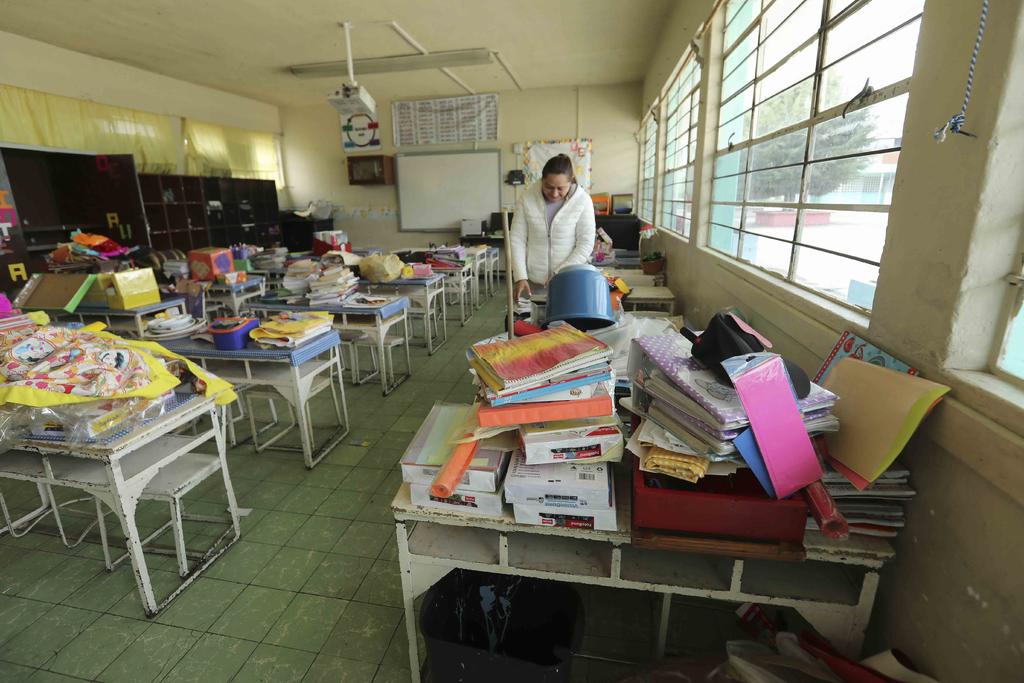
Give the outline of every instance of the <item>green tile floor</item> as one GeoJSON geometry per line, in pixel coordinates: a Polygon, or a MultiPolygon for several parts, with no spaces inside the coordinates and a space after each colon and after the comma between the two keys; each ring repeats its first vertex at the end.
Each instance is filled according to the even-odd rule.
{"type": "MultiPolygon", "coordinates": [[[[95,533],[75,550],[68,550],[53,536],[33,532],[19,539],[0,537],[0,682],[93,680],[132,683],[194,681],[379,683],[410,680],[395,539],[389,504],[402,479],[396,463],[434,401],[470,402],[473,394],[463,353],[468,344],[503,329],[503,298],[495,296],[463,327],[449,321],[449,343],[431,357],[422,347],[413,346],[413,377],[385,399],[377,383],[346,388],[352,433],[311,472],[304,468],[299,454],[267,451],[256,456],[250,444],[241,444],[229,453],[229,468],[240,507],[253,509],[243,520],[243,537],[153,621],[144,617],[129,566],[106,573],[95,533]]],[[[586,649],[614,659],[642,660],[651,649],[653,600],[645,593],[580,587],[587,610],[586,649]]],[[[224,510],[223,488],[216,477],[189,494],[186,510],[217,515],[224,510]]],[[[576,681],[614,681],[630,667],[581,659],[573,666],[576,681]]],[[[172,557],[146,554],[159,599],[179,583],[172,557]]],[[[3,480],[0,485],[14,514],[32,509],[37,501],[35,488],[3,480]]],[[[190,545],[210,544],[221,528],[189,522],[186,531],[190,545]]],[[[163,504],[140,506],[139,524],[155,530],[167,517],[163,504]]],[[[318,398],[313,420],[326,425],[331,408],[318,398]]],[[[673,631],[692,631],[674,612],[673,631]]],[[[68,518],[68,526],[81,529],[88,518],[68,518]]]]}

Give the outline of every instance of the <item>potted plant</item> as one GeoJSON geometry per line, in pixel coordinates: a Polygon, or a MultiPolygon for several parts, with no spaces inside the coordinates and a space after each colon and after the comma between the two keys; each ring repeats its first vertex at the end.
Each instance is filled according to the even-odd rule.
{"type": "Polygon", "coordinates": [[[661,251],[655,251],[644,256],[641,260],[641,266],[644,274],[653,275],[659,274],[664,270],[665,264],[665,258],[661,251]]]}

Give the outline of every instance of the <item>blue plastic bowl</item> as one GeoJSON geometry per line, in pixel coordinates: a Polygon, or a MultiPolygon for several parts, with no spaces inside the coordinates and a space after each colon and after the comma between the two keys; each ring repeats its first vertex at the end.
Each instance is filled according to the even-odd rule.
{"type": "Polygon", "coordinates": [[[548,286],[546,316],[546,324],[558,321],[564,321],[583,331],[598,329],[612,325],[616,322],[611,299],[609,286],[604,276],[592,266],[581,264],[566,267],[550,280],[548,286]]]}

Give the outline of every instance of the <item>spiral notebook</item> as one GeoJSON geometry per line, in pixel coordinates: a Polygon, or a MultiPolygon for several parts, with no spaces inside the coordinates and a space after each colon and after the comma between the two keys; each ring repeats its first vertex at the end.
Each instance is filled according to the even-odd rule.
{"type": "Polygon", "coordinates": [[[564,374],[610,359],[611,350],[606,344],[568,325],[561,326],[523,337],[475,344],[471,348],[472,364],[485,383],[495,392],[499,394],[540,385],[564,374]]]}

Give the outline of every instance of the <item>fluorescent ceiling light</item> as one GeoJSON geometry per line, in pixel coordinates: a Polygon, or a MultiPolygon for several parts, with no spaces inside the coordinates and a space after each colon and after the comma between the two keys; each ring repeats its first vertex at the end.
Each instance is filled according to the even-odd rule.
{"type": "MultiPolygon", "coordinates": [[[[452,67],[484,65],[491,64],[493,60],[492,51],[486,48],[480,48],[423,54],[361,59],[354,60],[354,70],[357,77],[367,74],[380,73],[388,73],[452,67]]],[[[298,78],[308,78],[343,77],[347,75],[347,62],[343,60],[291,66],[287,69],[298,78]]]]}

